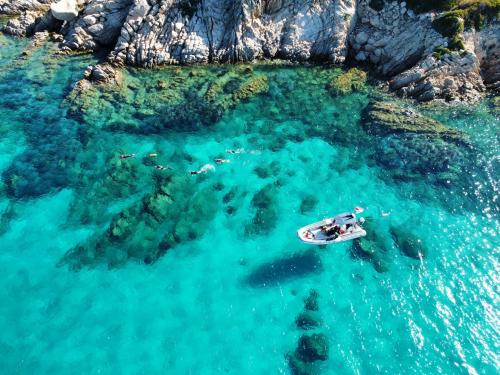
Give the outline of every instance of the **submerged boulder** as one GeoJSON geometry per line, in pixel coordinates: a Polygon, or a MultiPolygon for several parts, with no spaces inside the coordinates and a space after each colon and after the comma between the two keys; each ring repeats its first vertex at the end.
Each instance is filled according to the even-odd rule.
{"type": "Polygon", "coordinates": [[[454,143],[448,142],[439,138],[434,138],[424,134],[403,134],[399,135],[391,135],[381,140],[376,147],[375,160],[380,164],[387,168],[393,170],[395,174],[406,180],[421,176],[434,175],[438,177],[440,173],[453,174],[460,172],[460,166],[467,165],[468,153],[468,148],[462,147],[454,143]]]}
{"type": "Polygon", "coordinates": [[[390,230],[394,240],[401,251],[405,255],[411,258],[416,259],[422,259],[426,257],[428,252],[421,239],[416,235],[402,226],[392,226],[390,230]]]}
{"type": "Polygon", "coordinates": [[[299,339],[298,344],[296,351],[296,354],[298,358],[305,362],[326,361],[328,358],[329,347],[328,338],[323,334],[313,334],[311,335],[304,335],[299,339]]]}
{"type": "Polygon", "coordinates": [[[366,83],[367,77],[367,73],[357,68],[352,68],[347,71],[335,77],[330,83],[328,87],[331,93],[336,96],[339,95],[347,95],[356,92],[361,91],[364,87],[366,83]]]}
{"type": "Polygon", "coordinates": [[[308,296],[304,301],[304,306],[305,310],[313,311],[317,311],[319,310],[319,306],[318,301],[319,294],[315,289],[311,289],[308,296]]]}
{"type": "Polygon", "coordinates": [[[276,225],[278,221],[278,211],[276,195],[277,195],[277,187],[275,183],[270,183],[257,192],[252,199],[251,204],[257,210],[251,223],[247,224],[245,231],[247,235],[258,234],[265,234],[270,232],[276,225]]]}
{"type": "Polygon", "coordinates": [[[376,271],[380,273],[387,272],[389,268],[389,263],[387,255],[387,248],[384,239],[385,236],[380,232],[388,230],[380,221],[367,220],[364,225],[367,235],[363,237],[353,240],[351,248],[351,254],[354,258],[366,260],[372,264],[376,271]]]}
{"type": "Polygon", "coordinates": [[[295,321],[297,327],[304,330],[308,330],[313,329],[320,326],[322,322],[321,321],[321,320],[315,313],[307,311],[304,311],[297,316],[295,321]]]}
{"type": "Polygon", "coordinates": [[[314,363],[305,362],[298,358],[295,353],[287,354],[287,359],[290,370],[293,375],[314,375],[319,373],[319,369],[317,367],[314,363]]]}
{"type": "Polygon", "coordinates": [[[410,108],[405,108],[395,103],[386,101],[373,101],[367,107],[364,113],[363,120],[363,126],[368,133],[372,134],[385,136],[390,134],[411,133],[424,134],[430,137],[437,137],[454,141],[466,142],[466,135],[462,132],[448,127],[435,120],[421,114],[410,108]]]}
{"type": "Polygon", "coordinates": [[[316,206],[318,202],[318,198],[314,195],[311,194],[304,197],[301,202],[300,208],[300,212],[303,214],[307,213],[313,210],[316,206]]]}

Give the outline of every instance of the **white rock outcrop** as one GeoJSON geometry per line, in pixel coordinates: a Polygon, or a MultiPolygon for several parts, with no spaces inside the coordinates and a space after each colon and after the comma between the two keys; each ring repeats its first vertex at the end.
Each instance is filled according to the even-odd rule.
{"type": "Polygon", "coordinates": [[[70,21],[76,18],[78,15],[77,3],[76,0],[61,0],[57,2],[52,4],[51,5],[51,10],[52,14],[57,20],[64,21],[70,21]]]}

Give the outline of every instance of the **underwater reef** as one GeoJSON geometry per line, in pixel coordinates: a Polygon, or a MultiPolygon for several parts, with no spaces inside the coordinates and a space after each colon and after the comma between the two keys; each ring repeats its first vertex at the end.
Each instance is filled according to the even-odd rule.
{"type": "Polygon", "coordinates": [[[205,231],[217,209],[216,201],[212,191],[208,189],[195,192],[189,176],[181,176],[168,172],[154,172],[153,178],[155,186],[153,192],[145,196],[141,200],[124,210],[114,217],[106,231],[71,250],[61,260],[60,265],[68,265],[71,269],[78,270],[85,266],[90,267],[100,264],[107,264],[110,268],[122,265],[131,259],[148,264],[155,262],[170,249],[181,243],[199,238],[205,231]]]}
{"type": "Polygon", "coordinates": [[[222,67],[210,69],[196,68],[189,69],[171,68],[168,75],[151,71],[151,76],[146,82],[140,82],[133,74],[120,78],[115,82],[106,81],[98,86],[90,85],[86,79],[78,83],[68,97],[68,104],[73,115],[112,131],[121,131],[140,134],[151,134],[160,133],[165,130],[193,131],[213,124],[220,120],[225,113],[240,103],[248,100],[253,96],[265,94],[269,90],[268,79],[265,75],[254,74],[252,67],[243,65],[232,69],[222,67]],[[113,114],[121,109],[120,120],[115,120],[113,114]]]}
{"type": "Polygon", "coordinates": [[[372,101],[365,110],[365,120],[363,123],[366,129],[370,134],[381,135],[408,133],[421,134],[427,135],[430,138],[439,138],[459,142],[467,142],[467,136],[462,132],[445,126],[439,122],[431,118],[425,116],[410,108],[405,108],[395,103],[387,101],[372,101]]]}
{"type": "Polygon", "coordinates": [[[296,319],[296,327],[300,330],[305,330],[307,331],[314,330],[312,334],[304,334],[299,337],[295,351],[286,355],[290,369],[292,374],[297,375],[306,375],[321,374],[321,368],[320,363],[329,359],[329,339],[325,334],[318,331],[322,325],[322,321],[319,315],[319,302],[318,304],[319,293],[312,288],[304,301],[304,311],[299,314],[296,319]]]}

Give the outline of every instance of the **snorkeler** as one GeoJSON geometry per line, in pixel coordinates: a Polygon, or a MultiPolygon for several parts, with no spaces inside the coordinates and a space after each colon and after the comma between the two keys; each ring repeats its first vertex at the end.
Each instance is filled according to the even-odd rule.
{"type": "Polygon", "coordinates": [[[155,167],[155,169],[163,171],[164,170],[173,169],[169,166],[155,165],[154,169],[155,167]]]}
{"type": "Polygon", "coordinates": [[[137,155],[134,153],[130,154],[123,154],[119,155],[119,158],[122,159],[133,158],[137,155]]]}
{"type": "Polygon", "coordinates": [[[244,153],[244,149],[240,148],[241,149],[231,150],[233,149],[227,150],[226,149],[226,153],[231,154],[239,154],[244,153]]]}
{"type": "Polygon", "coordinates": [[[219,159],[214,159],[214,162],[218,164],[222,164],[229,163],[232,161],[228,159],[223,159],[217,158],[219,159]]]}
{"type": "Polygon", "coordinates": [[[214,171],[216,167],[211,164],[207,164],[203,166],[203,167],[196,171],[191,171],[190,173],[191,175],[195,175],[199,174],[206,173],[210,170],[210,171],[214,171]]]}

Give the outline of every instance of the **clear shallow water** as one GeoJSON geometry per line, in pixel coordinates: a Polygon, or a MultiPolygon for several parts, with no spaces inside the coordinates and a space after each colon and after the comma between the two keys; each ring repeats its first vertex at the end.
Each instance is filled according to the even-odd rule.
{"type": "MultiPolygon", "coordinates": [[[[498,174],[498,114],[486,103],[471,109],[425,110],[427,114],[469,134],[473,149],[449,183],[437,183],[432,169],[406,180],[377,157],[382,139],[365,133],[360,124],[363,109],[374,94],[371,90],[334,99],[325,88],[333,72],[320,69],[255,67],[253,76],[268,76],[269,92],[231,103],[215,122],[203,123],[207,113],[220,107],[199,108],[199,97],[219,78],[226,84],[243,74],[240,68],[178,69],[126,73],[124,86],[115,92],[95,93],[84,116],[68,110],[67,96],[91,57],[55,58],[49,46],[18,60],[27,43],[0,38],[0,170],[2,174],[0,258],[0,329],[0,365],[4,373],[96,373],[251,374],[290,373],[285,355],[293,351],[302,332],[294,324],[311,287],[318,291],[322,326],[317,330],[327,335],[330,344],[329,359],[317,365],[321,373],[497,373],[499,365],[498,268],[498,212],[496,199],[498,174]],[[190,207],[209,213],[198,236],[190,241],[185,239],[147,266],[140,258],[119,253],[121,246],[103,248],[104,255],[65,257],[76,246],[104,236],[114,215],[137,203],[153,190],[155,170],[140,161],[150,152],[159,152],[159,163],[171,165],[175,174],[184,176],[176,193],[181,217],[195,217],[190,207]],[[359,204],[378,225],[385,250],[374,259],[354,256],[350,243],[324,249],[302,245],[294,236],[297,228],[319,218],[351,209],[359,204]],[[404,256],[393,239],[388,228],[401,224],[409,225],[428,250],[424,260],[404,256]],[[207,176],[187,176],[187,172],[226,154],[225,149],[246,149],[207,176]],[[256,220],[256,194],[264,203],[260,218],[271,227],[268,231],[256,220]],[[301,203],[313,193],[318,203],[302,214],[301,203]],[[119,163],[118,153],[137,153],[136,159],[119,163]],[[393,213],[382,219],[380,211],[393,213]]],[[[147,225],[140,227],[134,241],[144,233],[145,247],[150,245],[147,225]]],[[[422,170],[429,161],[416,161],[422,170]]]]}

